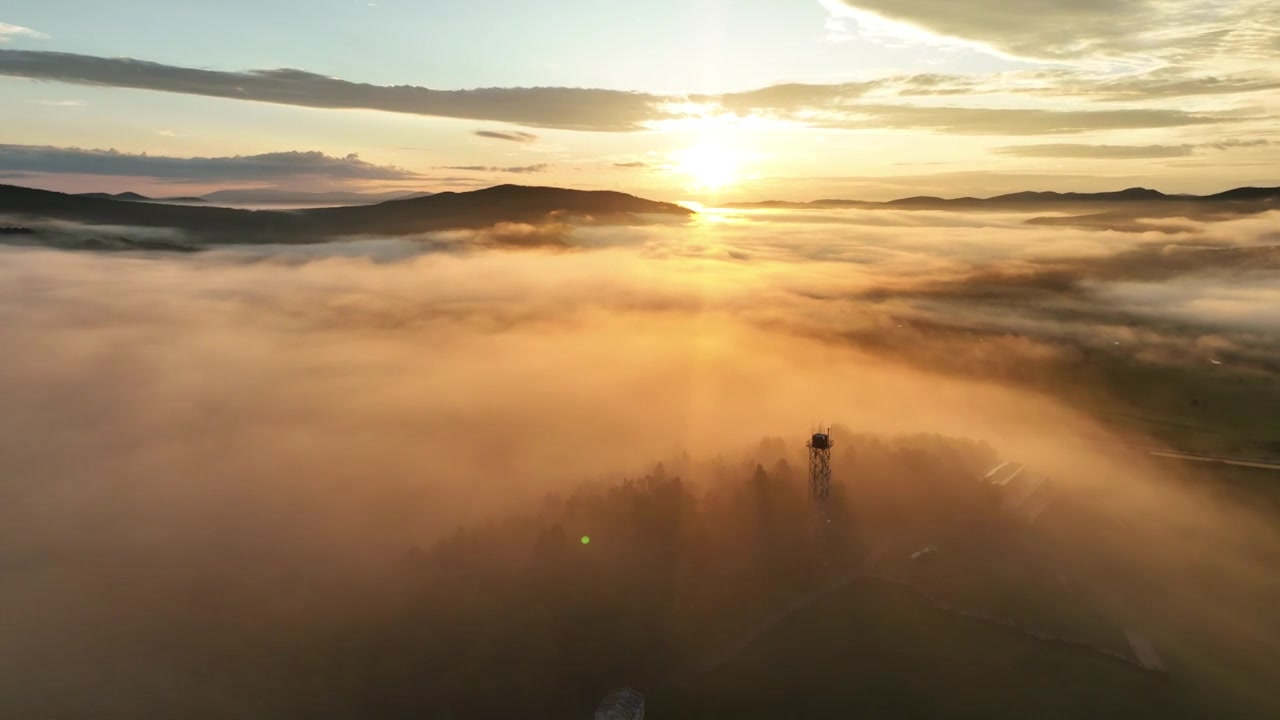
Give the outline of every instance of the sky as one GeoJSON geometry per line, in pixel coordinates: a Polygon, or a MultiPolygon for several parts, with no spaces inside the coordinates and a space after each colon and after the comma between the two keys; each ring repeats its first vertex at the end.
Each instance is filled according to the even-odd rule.
{"type": "Polygon", "coordinates": [[[1143,185],[1171,192],[1212,192],[1240,185],[1275,185],[1279,159],[1280,5],[1270,0],[1025,0],[1014,13],[1005,0],[793,0],[658,0],[639,6],[578,0],[514,3],[491,0],[225,0],[216,9],[165,0],[2,0],[0,15],[0,182],[71,191],[105,190],[187,195],[233,186],[315,190],[464,190],[508,182],[626,191],[654,198],[703,202],[834,197],[876,200],[913,195],[988,195],[1028,189],[1090,192],[1143,185]]]}

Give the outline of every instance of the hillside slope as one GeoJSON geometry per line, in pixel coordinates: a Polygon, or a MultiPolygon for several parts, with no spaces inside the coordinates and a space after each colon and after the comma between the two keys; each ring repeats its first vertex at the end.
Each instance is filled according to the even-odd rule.
{"type": "Polygon", "coordinates": [[[506,185],[465,193],[449,192],[370,205],[293,211],[254,210],[157,204],[73,195],[0,184],[0,214],[22,219],[24,225],[55,220],[97,226],[168,228],[182,231],[205,242],[232,243],[271,242],[314,242],[348,235],[402,235],[450,229],[490,227],[503,221],[536,224],[550,221],[628,224],[644,222],[645,215],[662,215],[680,219],[693,214],[690,210],[670,203],[656,202],[617,192],[506,185]]]}

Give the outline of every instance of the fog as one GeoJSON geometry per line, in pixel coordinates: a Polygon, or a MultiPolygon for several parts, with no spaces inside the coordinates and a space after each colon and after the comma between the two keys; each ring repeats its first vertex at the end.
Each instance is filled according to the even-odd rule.
{"type": "MultiPolygon", "coordinates": [[[[1121,436],[1081,402],[1107,389],[1083,386],[1098,351],[1154,371],[1215,373],[1233,382],[1272,382],[1280,366],[1280,259],[1272,243],[1278,214],[1140,233],[1032,226],[1015,214],[875,211],[708,211],[690,225],[596,228],[510,226],[399,239],[365,238],[313,245],[216,247],[197,253],[77,253],[33,247],[0,248],[0,640],[1,707],[48,717],[121,716],[197,708],[208,717],[269,717],[225,694],[222,669],[199,649],[207,632],[291,628],[301,637],[388,611],[406,551],[429,548],[460,527],[482,527],[592,482],[613,483],[689,453],[695,463],[748,458],[761,437],[783,437],[798,463],[805,434],[824,422],[856,435],[934,434],[986,443],[997,457],[1029,463],[1072,488],[1106,487],[1119,507],[1141,508],[1143,540],[1168,544],[1127,550],[1163,562],[1230,556],[1212,572],[1224,586],[1219,599],[1256,640],[1266,625],[1254,623],[1277,543],[1275,519],[1224,496],[1207,499],[1121,447],[1121,442],[1161,444],[1137,431],[1121,436]],[[1195,551],[1178,541],[1193,527],[1195,551]]],[[[709,476],[688,470],[693,487],[709,487],[709,476]]]]}

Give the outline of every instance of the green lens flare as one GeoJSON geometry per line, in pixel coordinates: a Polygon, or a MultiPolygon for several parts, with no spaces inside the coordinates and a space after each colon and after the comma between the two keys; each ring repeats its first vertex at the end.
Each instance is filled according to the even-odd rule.
{"type": "Polygon", "coordinates": [[[584,535],[581,539],[581,544],[585,545],[589,544],[591,540],[589,536],[584,535]]]}

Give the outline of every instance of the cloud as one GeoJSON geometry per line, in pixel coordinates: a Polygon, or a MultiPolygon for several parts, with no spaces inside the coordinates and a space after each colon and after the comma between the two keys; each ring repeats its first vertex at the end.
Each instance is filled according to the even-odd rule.
{"type": "Polygon", "coordinates": [[[1082,98],[1112,102],[1167,99],[1203,95],[1230,95],[1263,92],[1280,89],[1280,76],[1257,71],[1227,75],[1207,74],[1185,67],[1171,66],[1122,74],[1076,69],[1038,69],[967,75],[934,73],[894,74],[860,82],[828,84],[787,83],[736,93],[690,96],[690,101],[715,103],[726,110],[743,113],[819,108],[854,107],[860,99],[875,98],[955,96],[1030,95],[1054,98],[1082,98]]]}
{"type": "Polygon", "coordinates": [[[834,44],[839,44],[851,41],[855,39],[855,35],[850,32],[846,22],[842,19],[834,17],[829,17],[823,27],[828,31],[821,39],[822,42],[834,44]]]}
{"type": "Polygon", "coordinates": [[[892,76],[880,79],[869,90],[903,96],[1022,94],[1062,98],[1083,98],[1111,102],[1151,100],[1210,95],[1230,95],[1270,91],[1280,88],[1280,77],[1258,71],[1225,75],[1219,73],[1209,74],[1187,67],[1168,66],[1119,74],[1078,69],[1044,69],[1011,71],[979,75],[927,74],[892,76]]]}
{"type": "Polygon", "coordinates": [[[955,134],[1014,135],[1069,134],[1098,130],[1178,127],[1231,122],[1248,119],[1237,114],[1195,113],[1177,109],[1147,108],[1095,110],[1012,107],[977,107],[887,104],[882,102],[869,102],[866,96],[874,90],[896,88],[895,92],[920,94],[915,90],[902,90],[911,87],[933,87],[940,94],[950,94],[938,89],[945,81],[936,76],[926,78],[895,78],[873,83],[848,85],[788,85],[723,96],[693,96],[696,101],[715,103],[723,110],[741,115],[757,114],[794,121],[818,128],[885,128],[941,131],[955,134]]]}
{"type": "Polygon", "coordinates": [[[1271,144],[1269,140],[1263,139],[1248,140],[1227,140],[1198,144],[1164,145],[1100,145],[1063,143],[1020,145],[999,148],[994,151],[999,154],[1021,157],[1042,158],[1119,159],[1146,159],[1187,157],[1201,150],[1224,150],[1267,146],[1271,144]]]}
{"type": "Polygon", "coordinates": [[[1201,144],[1199,147],[1217,150],[1227,150],[1231,149],[1263,147],[1270,146],[1274,144],[1271,140],[1262,138],[1256,138],[1247,140],[1239,139],[1229,139],[1205,143],[1201,144]]]}
{"type": "MultiPolygon", "coordinates": [[[[318,108],[359,108],[420,115],[506,122],[528,126],[587,131],[630,131],[659,128],[662,122],[722,113],[745,117],[767,117],[809,126],[863,128],[890,127],[972,134],[1026,135],[1072,133],[1096,129],[1174,127],[1248,119],[1242,111],[1215,113],[1156,107],[1097,110],[1078,104],[1052,107],[944,107],[890,104],[894,98],[1007,94],[1120,101],[1169,98],[1189,95],[1257,92],[1280,86],[1280,79],[1255,73],[1217,77],[1180,67],[1115,76],[1077,70],[1042,70],[969,76],[929,73],[887,76],[860,82],[828,84],[784,83],[736,93],[667,95],[584,88],[487,88],[467,90],[438,90],[414,86],[380,86],[361,84],[294,69],[270,69],[233,72],[187,68],[127,58],[108,58],[52,52],[0,50],[0,75],[92,85],[140,89],[318,108]]],[[[536,135],[523,131],[475,130],[475,136],[514,142],[534,142],[536,135]]]]}
{"type": "Polygon", "coordinates": [[[520,131],[512,131],[508,132],[485,130],[477,130],[473,134],[480,137],[523,143],[533,142],[538,139],[538,135],[520,131]]]}
{"type": "Polygon", "coordinates": [[[843,114],[815,120],[815,124],[828,127],[918,129],[926,129],[958,134],[999,135],[1071,134],[1099,130],[1180,127],[1230,122],[1238,118],[1193,113],[1170,109],[1080,110],[1057,110],[1030,108],[994,108],[876,105],[860,105],[843,114]]]}
{"type": "Polygon", "coordinates": [[[634,161],[630,162],[626,162],[614,163],[613,166],[619,168],[632,169],[645,168],[650,167],[648,163],[640,161],[634,161]]]}
{"type": "Polygon", "coordinates": [[[547,163],[524,166],[503,167],[489,166],[440,166],[444,169],[478,172],[498,172],[520,174],[538,173],[547,171],[551,166],[547,163]]]}
{"type": "Polygon", "coordinates": [[[1272,75],[1247,74],[1222,76],[1197,74],[1183,68],[1168,67],[1152,71],[1116,78],[1102,78],[1085,76],[1079,73],[1046,75],[1054,81],[1040,90],[1041,94],[1060,96],[1070,95],[1083,96],[1108,101],[1125,101],[1175,98],[1208,95],[1227,95],[1270,91],[1280,89],[1280,79],[1272,75]]]}
{"type": "Polygon", "coordinates": [[[951,38],[992,48],[998,52],[1025,58],[1078,61],[1093,58],[1123,58],[1138,62],[1151,58],[1190,58],[1224,56],[1262,60],[1273,56],[1280,35],[1277,24],[1280,11],[1270,0],[1028,0],[1013,14],[1002,0],[977,0],[961,4],[934,0],[843,0],[853,20],[879,28],[888,20],[908,38],[922,31],[934,37],[951,38]]]}
{"type": "Polygon", "coordinates": [[[87,149],[21,145],[0,145],[0,169],[28,173],[47,173],[142,177],[194,182],[213,181],[248,181],[306,177],[319,177],[337,180],[404,180],[420,178],[419,174],[397,167],[376,165],[362,160],[354,154],[343,157],[332,157],[318,151],[303,152],[293,151],[246,156],[186,158],[124,153],[114,150],[87,149]]]}
{"type": "Polygon", "coordinates": [[[86,102],[79,100],[29,100],[28,102],[35,104],[53,107],[78,108],[86,106],[86,102]]]}
{"type": "Polygon", "coordinates": [[[1156,145],[1134,146],[1073,144],[1038,144],[1034,145],[1021,145],[998,148],[995,153],[1020,157],[1046,158],[1140,159],[1182,157],[1191,155],[1196,146],[1187,144],[1181,145],[1156,145]]]}
{"type": "Polygon", "coordinates": [[[690,100],[696,102],[716,102],[727,110],[739,113],[749,113],[759,110],[779,110],[788,111],[797,109],[845,104],[882,85],[888,81],[872,81],[863,83],[818,84],[789,83],[770,86],[749,91],[719,95],[691,95],[690,100]]]}
{"type": "Polygon", "coordinates": [[[49,35],[24,27],[0,22],[0,44],[6,43],[13,39],[17,38],[48,39],[49,35]]]}
{"type": "Polygon", "coordinates": [[[1029,79],[998,76],[980,78],[929,74],[886,77],[868,82],[836,84],[782,84],[740,93],[690,96],[690,102],[703,103],[739,116],[762,115],[819,127],[931,129],[960,134],[1024,135],[1077,133],[1093,130],[1174,127],[1209,124],[1246,119],[1235,114],[1194,113],[1172,108],[1142,108],[1097,110],[1024,107],[977,107],[889,104],[883,100],[898,97],[1010,93],[1052,93],[1052,85],[1044,75],[1029,79]]]}
{"type": "Polygon", "coordinates": [[[641,129],[644,122],[662,116],[654,107],[656,96],[612,90],[548,87],[439,90],[415,86],[379,86],[352,82],[295,69],[280,69],[233,72],[187,68],[127,58],[107,58],[66,53],[0,50],[0,74],[43,80],[178,93],[318,108],[356,108],[429,116],[515,123],[529,126],[592,131],[628,131],[641,129]]]}
{"type": "Polygon", "coordinates": [[[924,73],[910,75],[894,74],[866,81],[829,84],[799,83],[784,83],[741,92],[712,95],[691,95],[688,99],[693,102],[713,103],[726,110],[742,114],[773,111],[790,112],[798,110],[820,108],[856,107],[856,101],[869,96],[880,97],[950,95],[995,91],[999,87],[991,84],[990,78],[924,73]]]}

